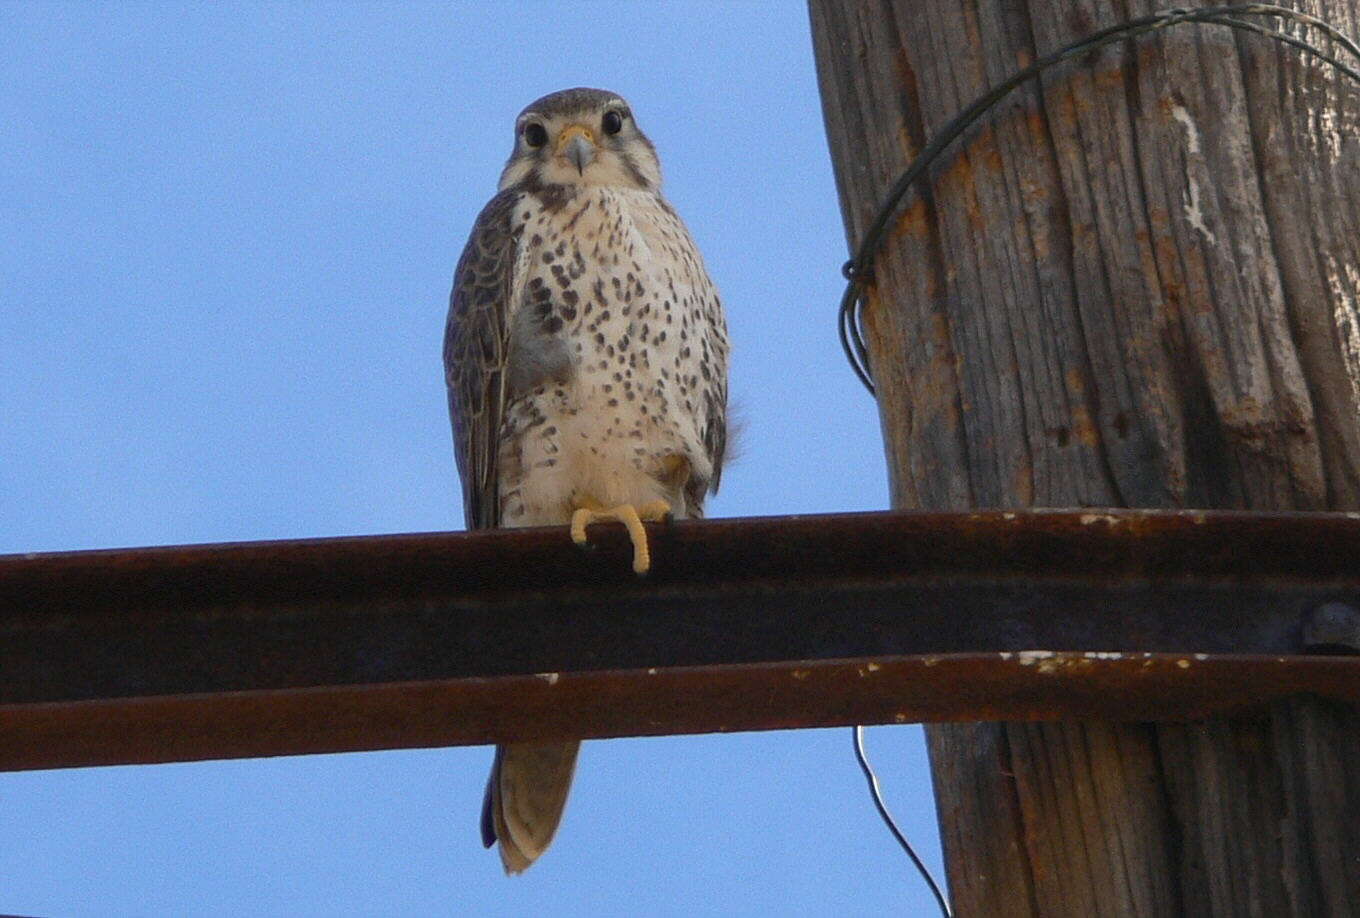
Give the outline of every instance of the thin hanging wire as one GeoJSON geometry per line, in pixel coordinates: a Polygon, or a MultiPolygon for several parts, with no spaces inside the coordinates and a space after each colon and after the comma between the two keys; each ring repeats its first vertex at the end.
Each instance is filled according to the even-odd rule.
{"type": "Polygon", "coordinates": [[[874,263],[888,227],[906,194],[957,137],[1019,86],[1061,62],[1094,51],[1118,41],[1131,39],[1183,23],[1215,24],[1262,35],[1295,47],[1360,83],[1360,70],[1341,62],[1336,57],[1303,40],[1240,18],[1246,16],[1268,17],[1296,22],[1320,31],[1360,62],[1360,45],[1330,23],[1306,13],[1273,4],[1253,3],[1189,9],[1176,8],[1104,28],[1037,60],[981,95],[940,130],[893,184],[864,235],[854,257],[841,268],[848,282],[839,307],[838,330],[841,346],[856,375],[872,395],[876,393],[864,334],[862,312],[864,283],[872,281],[874,263]]]}
{"type": "Polygon", "coordinates": [[[864,726],[853,726],[854,749],[858,763],[868,783],[873,800],[880,816],[901,847],[903,848],[930,889],[944,918],[952,918],[952,911],[938,883],[894,820],[883,799],[879,782],[875,773],[868,760],[864,745],[864,726]]]}

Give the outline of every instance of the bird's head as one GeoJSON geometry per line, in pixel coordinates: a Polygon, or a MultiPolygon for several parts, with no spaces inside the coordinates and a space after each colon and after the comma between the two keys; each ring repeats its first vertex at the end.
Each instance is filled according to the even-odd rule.
{"type": "Polygon", "coordinates": [[[546,185],[604,185],[657,191],[661,182],[660,166],[653,145],[637,126],[626,101],[612,92],[578,87],[553,93],[530,104],[517,118],[514,149],[498,184],[501,190],[527,183],[546,185]]]}

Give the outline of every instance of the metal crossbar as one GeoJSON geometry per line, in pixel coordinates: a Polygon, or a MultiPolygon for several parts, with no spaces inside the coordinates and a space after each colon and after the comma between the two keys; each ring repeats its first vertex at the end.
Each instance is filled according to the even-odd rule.
{"type": "Polygon", "coordinates": [[[938,514],[884,513],[684,522],[650,527],[656,566],[646,580],[631,574],[628,539],[619,527],[599,527],[596,552],[581,553],[558,528],[0,556],[0,770],[529,740],[923,721],[1072,718],[1175,720],[1235,711],[1301,692],[1360,703],[1360,591],[1360,515],[1080,510],[938,514]]]}

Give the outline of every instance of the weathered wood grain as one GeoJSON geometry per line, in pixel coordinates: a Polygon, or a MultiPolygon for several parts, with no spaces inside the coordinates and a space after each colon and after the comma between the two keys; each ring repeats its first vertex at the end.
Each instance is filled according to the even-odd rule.
{"type": "MultiPolygon", "coordinates": [[[[937,164],[927,187],[907,201],[878,260],[865,316],[896,508],[1080,506],[1360,509],[1360,88],[1292,48],[1216,26],[1180,26],[1067,63],[1012,95],[937,164]]],[[[1248,718],[1185,724],[985,724],[932,727],[929,740],[951,887],[960,915],[1339,916],[1360,914],[1360,711],[1301,698],[1248,718]]],[[[1157,0],[812,0],[810,7],[822,99],[848,239],[855,246],[889,185],[935,132],[983,90],[1035,58],[1106,25],[1155,11],[1157,0]]],[[[1302,0],[1296,6],[1360,35],[1360,0],[1302,0]]]]}

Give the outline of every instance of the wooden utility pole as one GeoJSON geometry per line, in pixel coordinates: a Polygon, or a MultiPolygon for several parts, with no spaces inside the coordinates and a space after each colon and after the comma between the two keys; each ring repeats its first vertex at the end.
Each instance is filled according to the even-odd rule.
{"type": "MultiPolygon", "coordinates": [[[[1008,98],[946,155],[897,219],[877,261],[865,316],[896,508],[950,509],[1042,506],[1360,509],[1360,90],[1329,67],[1265,37],[1214,26],[1183,25],[1064,64],[1008,98]]],[[[982,723],[931,727],[928,736],[951,892],[962,916],[1353,916],[1360,913],[1360,713],[1353,707],[1300,697],[1252,716],[1187,723],[982,723]]],[[[935,132],[978,94],[1029,62],[1098,28],[1156,11],[1161,0],[811,0],[811,17],[825,117],[849,241],[855,247],[890,183],[935,132]]],[[[1360,36],[1360,0],[1297,0],[1296,6],[1360,36]]]]}

